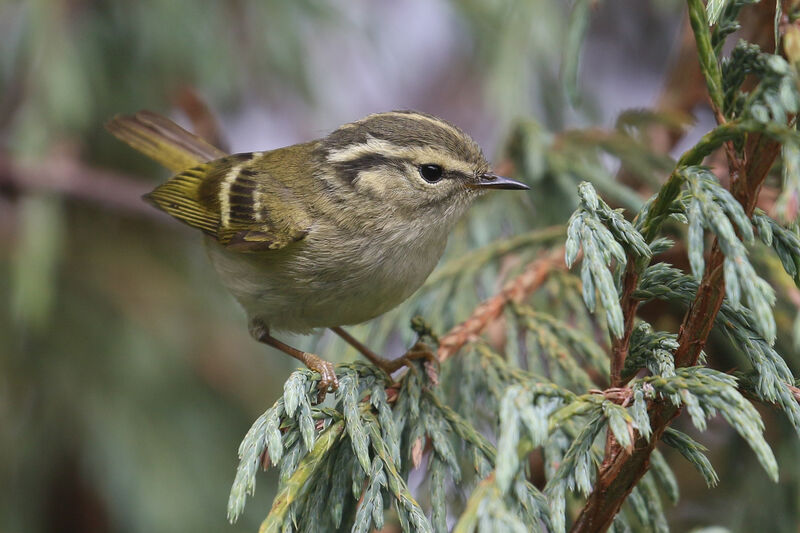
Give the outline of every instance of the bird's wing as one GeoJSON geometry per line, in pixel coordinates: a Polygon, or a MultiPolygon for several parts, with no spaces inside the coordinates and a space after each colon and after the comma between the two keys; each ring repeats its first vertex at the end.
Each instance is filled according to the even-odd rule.
{"type": "Polygon", "coordinates": [[[144,197],[161,209],[183,222],[204,232],[230,248],[243,251],[258,251],[279,249],[303,238],[307,233],[311,222],[303,203],[288,185],[276,178],[282,177],[289,181],[282,163],[286,154],[291,159],[308,157],[305,144],[263,153],[229,155],[197,136],[185,130],[167,118],[149,111],[141,111],[131,115],[118,115],[106,124],[109,131],[122,141],[178,174],[144,197]],[[260,159],[264,163],[256,168],[254,163],[260,159]]]}
{"type": "Polygon", "coordinates": [[[280,249],[305,237],[311,225],[311,221],[303,202],[291,188],[270,172],[269,161],[281,160],[279,151],[236,154],[195,166],[176,175],[147,195],[145,199],[179,220],[208,234],[227,247],[239,251],[263,251],[280,249]]]}

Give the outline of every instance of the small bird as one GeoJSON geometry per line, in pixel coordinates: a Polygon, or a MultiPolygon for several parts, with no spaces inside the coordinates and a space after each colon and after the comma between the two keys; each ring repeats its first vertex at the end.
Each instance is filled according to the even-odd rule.
{"type": "Polygon", "coordinates": [[[380,358],[347,333],[341,326],[361,323],[383,314],[408,298],[421,286],[442,256],[450,230],[476,197],[490,189],[529,189],[524,183],[493,174],[478,145],[460,129],[437,117],[413,111],[397,111],[374,114],[340,127],[322,139],[268,151],[229,155],[163,117],[145,110],[133,115],[114,117],[106,126],[114,135],[177,174],[143,198],[184,223],[203,232],[211,261],[223,283],[247,312],[250,334],[258,341],[274,347],[302,361],[309,368],[319,373],[321,394],[339,387],[332,363],[292,347],[271,336],[274,331],[305,333],[316,328],[330,328],[372,361],[391,374],[400,364],[380,358]]]}

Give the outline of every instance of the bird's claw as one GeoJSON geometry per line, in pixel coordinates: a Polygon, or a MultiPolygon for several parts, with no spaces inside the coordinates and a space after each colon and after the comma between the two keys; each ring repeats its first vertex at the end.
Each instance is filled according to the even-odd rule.
{"type": "Polygon", "coordinates": [[[326,394],[337,390],[339,386],[338,379],[335,372],[334,365],[314,354],[306,353],[304,362],[308,368],[320,374],[320,378],[318,386],[319,391],[317,400],[319,404],[324,401],[326,394]]]}
{"type": "Polygon", "coordinates": [[[401,357],[391,361],[387,361],[388,365],[384,369],[390,374],[402,367],[406,366],[413,369],[413,363],[417,360],[424,359],[424,367],[427,375],[434,384],[438,384],[438,371],[439,362],[434,352],[424,343],[418,342],[401,357]]]}

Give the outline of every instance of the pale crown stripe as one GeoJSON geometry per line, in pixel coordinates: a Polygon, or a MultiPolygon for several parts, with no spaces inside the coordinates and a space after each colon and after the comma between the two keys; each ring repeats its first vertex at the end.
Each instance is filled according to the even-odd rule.
{"type": "Polygon", "coordinates": [[[438,119],[420,114],[414,113],[387,112],[380,115],[385,116],[390,116],[404,118],[412,118],[415,120],[424,121],[446,130],[456,137],[464,137],[464,134],[448,123],[438,119]]]}

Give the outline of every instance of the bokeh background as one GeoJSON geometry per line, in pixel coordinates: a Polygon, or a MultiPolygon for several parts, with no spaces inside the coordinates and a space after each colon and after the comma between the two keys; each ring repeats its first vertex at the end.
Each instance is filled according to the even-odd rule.
{"type": "MultiPolygon", "coordinates": [[[[236,447],[252,420],[274,401],[295,362],[250,340],[243,313],[223,290],[207,262],[200,237],[141,202],[138,196],[167,177],[167,173],[111,137],[102,126],[114,114],[148,108],[204,133],[218,132],[230,151],[268,149],[314,138],[370,112],[411,108],[443,116],[472,134],[497,165],[508,167],[509,143],[520,124],[541,141],[569,128],[611,128],[622,110],[663,105],[670,83],[693,76],[673,73],[686,25],[681,1],[598,2],[593,6],[573,103],[566,96],[563,74],[571,72],[570,4],[561,0],[322,0],[202,1],[0,0],[0,532],[255,531],[274,496],[275,472],[264,473],[244,517],[233,527],[224,520],[227,495],[237,462],[236,447]]],[[[699,475],[672,454],[684,500],[669,512],[676,531],[717,523],[736,531],[797,531],[799,447],[786,423],[765,410],[769,435],[781,465],[781,486],[771,485],[745,447],[724,424],[714,424],[704,437],[723,482],[715,491],[706,489],[699,475]]],[[[475,208],[451,241],[448,258],[500,236],[565,222],[573,208],[575,176],[553,171],[550,164],[525,170],[534,190],[507,217],[501,200],[488,200],[475,208]]],[[[617,205],[634,207],[638,200],[613,184],[616,161],[607,157],[595,170],[601,192],[616,193],[617,205]]],[[[379,346],[389,337],[388,355],[399,355],[410,335],[368,326],[355,330],[379,346]]],[[[291,340],[334,360],[354,357],[328,336],[291,340]]],[[[711,123],[701,98],[683,110],[694,114],[695,129],[667,150],[677,153],[711,123]]],[[[447,316],[428,318],[442,331],[469,310],[456,299],[447,316]]],[[[427,310],[418,298],[397,312],[396,317],[427,310]]],[[[796,372],[797,355],[788,337],[782,346],[796,372]]],[[[779,317],[782,332],[790,331],[794,310],[779,317]]],[[[476,299],[495,286],[485,280],[474,288],[476,299]]]]}

